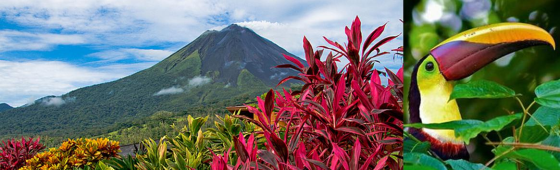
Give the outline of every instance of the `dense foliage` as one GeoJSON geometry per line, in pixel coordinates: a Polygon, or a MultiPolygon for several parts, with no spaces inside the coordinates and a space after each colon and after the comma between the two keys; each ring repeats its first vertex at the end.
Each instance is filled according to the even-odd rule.
{"type": "Polygon", "coordinates": [[[357,17],[351,27],[345,29],[349,40],[346,47],[325,38],[333,47],[322,47],[336,53],[329,53],[325,61],[321,61],[323,50],[314,51],[310,43],[304,37],[304,46],[308,67],[289,56],[284,56],[296,65],[289,64],[277,66],[283,68],[290,68],[300,72],[299,76],[290,76],[283,80],[296,79],[305,83],[300,91],[289,92],[284,90],[283,95],[277,91],[270,90],[267,94],[265,99],[258,98],[258,108],[248,106],[249,111],[255,115],[253,119],[242,116],[236,116],[250,121],[260,127],[261,132],[256,133],[265,137],[265,150],[259,150],[254,135],[250,135],[248,139],[242,133],[234,139],[235,152],[238,156],[235,166],[227,165],[230,152],[226,151],[223,156],[214,154],[212,167],[226,167],[230,169],[257,169],[261,168],[282,169],[380,169],[386,167],[393,169],[402,169],[402,69],[396,74],[387,69],[385,73],[390,77],[389,86],[381,86],[379,71],[372,68],[376,57],[389,52],[380,52],[379,47],[398,36],[391,36],[372,44],[384,30],[385,26],[381,26],[372,32],[366,39],[362,48],[361,23],[357,17]],[[341,58],[347,59],[350,63],[339,70],[338,64],[341,58]]]}
{"type": "Polygon", "coordinates": [[[556,80],[539,85],[535,90],[536,97],[533,102],[528,105],[522,103],[517,94],[511,89],[489,81],[476,81],[458,85],[461,88],[456,88],[451,95],[455,98],[515,98],[522,109],[520,113],[511,112],[507,115],[499,116],[487,121],[473,120],[464,120],[433,124],[407,124],[408,127],[437,129],[452,129],[456,132],[456,136],[461,138],[468,144],[474,137],[481,136],[486,140],[486,144],[492,146],[494,157],[483,165],[465,160],[442,160],[430,152],[430,143],[422,142],[407,134],[405,142],[405,167],[415,169],[421,168],[448,169],[462,169],[466,168],[477,169],[560,169],[560,128],[559,116],[560,102],[559,93],[560,81],[556,80]],[[497,142],[487,138],[488,134],[495,131],[500,137],[505,136],[497,142]],[[504,131],[513,131],[512,136],[499,135],[504,131]],[[538,107],[534,113],[529,112],[532,107],[538,107]]]}
{"type": "Polygon", "coordinates": [[[5,170],[15,170],[20,168],[24,166],[26,160],[31,158],[35,156],[35,155],[46,147],[39,143],[40,139],[33,140],[33,138],[26,139],[22,137],[20,141],[13,139],[6,141],[2,141],[2,144],[0,148],[0,169],[5,170]]]}
{"type": "Polygon", "coordinates": [[[0,112],[7,110],[14,108],[9,105],[5,103],[0,103],[0,112]]]}
{"type": "Polygon", "coordinates": [[[39,153],[26,161],[26,165],[22,169],[26,170],[45,169],[68,169],[83,168],[90,169],[95,168],[100,161],[114,157],[118,157],[120,150],[119,142],[113,141],[103,138],[92,139],[86,138],[81,138],[76,140],[69,139],[69,140],[61,144],[61,146],[57,148],[50,148],[48,151],[39,153]]]}

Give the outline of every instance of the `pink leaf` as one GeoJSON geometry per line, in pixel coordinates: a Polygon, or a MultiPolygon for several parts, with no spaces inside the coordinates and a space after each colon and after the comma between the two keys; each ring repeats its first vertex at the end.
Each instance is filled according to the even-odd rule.
{"type": "Polygon", "coordinates": [[[353,45],[353,35],[352,30],[347,27],[345,27],[345,32],[347,36],[349,44],[346,46],[350,46],[353,45]]]}
{"type": "Polygon", "coordinates": [[[295,66],[291,64],[283,64],[275,66],[275,68],[290,68],[299,72],[302,72],[302,69],[295,66]]]}
{"type": "Polygon", "coordinates": [[[276,158],[277,158],[274,154],[266,150],[259,150],[258,154],[261,159],[265,162],[271,165],[275,168],[278,169],[278,163],[276,158]]]}
{"type": "Polygon", "coordinates": [[[358,84],[357,81],[353,81],[352,83],[352,87],[354,90],[354,94],[359,98],[361,103],[369,110],[371,110],[373,109],[373,105],[371,105],[367,96],[361,89],[358,84]]]}
{"type": "Polygon", "coordinates": [[[247,161],[249,157],[249,155],[244,145],[244,138],[242,134],[241,135],[240,133],[239,138],[237,136],[233,136],[234,143],[235,149],[236,152],[240,160],[243,162],[247,161]]]}
{"type": "Polygon", "coordinates": [[[379,72],[375,69],[374,69],[372,74],[371,77],[371,82],[377,84],[381,84],[381,81],[379,76],[379,72]]]}
{"type": "MultiPolygon", "coordinates": [[[[314,164],[314,165],[326,170],[330,169],[323,163],[323,162],[312,159],[306,159],[308,162],[314,164]]],[[[335,168],[330,168],[333,169],[335,168]]]]}
{"type": "Polygon", "coordinates": [[[352,22],[352,27],[351,27],[353,35],[352,33],[352,38],[353,42],[352,42],[356,48],[356,49],[360,49],[360,47],[362,39],[361,28],[361,24],[360,20],[358,16],[356,16],[356,17],[353,23],[352,22]]]}
{"type": "Polygon", "coordinates": [[[363,54],[367,48],[368,48],[371,43],[381,35],[384,30],[385,27],[387,23],[383,24],[385,25],[380,26],[373,31],[366,39],[364,43],[364,46],[362,52],[363,54]]]}
{"type": "Polygon", "coordinates": [[[374,170],[381,170],[384,166],[385,168],[385,164],[389,156],[386,156],[384,157],[380,160],[378,161],[376,167],[375,166],[374,170]]]}
{"type": "Polygon", "coordinates": [[[314,60],[312,60],[314,55],[314,52],[312,46],[305,36],[304,35],[303,45],[306,57],[306,61],[307,61],[309,66],[312,67],[314,66],[314,60]]]}
{"type": "Polygon", "coordinates": [[[333,150],[333,154],[336,159],[337,157],[340,161],[340,162],[344,168],[345,169],[349,169],[348,163],[348,159],[349,157],[346,152],[335,143],[332,143],[333,150]]]}
{"type": "Polygon", "coordinates": [[[306,151],[305,146],[303,142],[300,142],[298,147],[294,154],[294,157],[296,162],[296,166],[300,169],[303,169],[305,165],[306,166],[309,168],[310,168],[309,165],[305,159],[306,159],[306,151]]]}
{"type": "Polygon", "coordinates": [[[337,85],[336,86],[336,90],[334,98],[332,105],[333,110],[337,110],[340,106],[339,104],[340,100],[344,98],[346,87],[345,81],[345,76],[343,75],[340,79],[337,85]]]}
{"type": "Polygon", "coordinates": [[[335,129],[338,131],[340,131],[347,132],[359,135],[366,136],[365,132],[363,130],[356,127],[340,127],[335,129]]]}
{"type": "MultiPolygon", "coordinates": [[[[371,154],[364,163],[360,169],[361,170],[368,170],[370,166],[371,163],[376,155],[375,154],[371,154]]],[[[381,148],[380,146],[379,148],[381,148]]]]}
{"type": "Polygon", "coordinates": [[[277,87],[282,84],[291,79],[294,79],[299,80],[305,82],[304,79],[301,78],[296,76],[289,76],[283,79],[278,83],[276,87],[277,87]]]}
{"type": "Polygon", "coordinates": [[[252,132],[246,144],[246,146],[248,149],[249,154],[250,158],[252,161],[256,160],[257,151],[257,147],[255,146],[254,145],[255,137],[254,139],[254,135],[252,132]]]}
{"type": "MultiPolygon", "coordinates": [[[[270,89],[267,94],[265,100],[264,110],[266,115],[267,115],[267,119],[270,121],[272,113],[274,106],[274,102],[275,98],[274,91],[271,89],[270,89]]],[[[261,109],[263,109],[262,107],[261,109]]]]}
{"type": "Polygon", "coordinates": [[[297,65],[298,67],[303,68],[304,68],[304,65],[297,59],[288,55],[284,54],[282,54],[284,57],[286,59],[297,65]]]}
{"type": "Polygon", "coordinates": [[[399,36],[400,36],[400,34],[396,36],[393,36],[387,37],[383,39],[370,48],[370,50],[364,55],[365,57],[369,56],[372,51],[377,49],[382,45],[394,39],[399,36]]]}
{"type": "Polygon", "coordinates": [[[281,139],[274,133],[264,132],[265,136],[269,142],[272,146],[271,146],[279,157],[282,159],[282,162],[286,162],[288,159],[288,151],[286,143],[281,139]]]}
{"type": "MultiPolygon", "coordinates": [[[[253,107],[246,105],[247,108],[250,113],[252,113],[258,117],[258,123],[255,124],[260,125],[262,126],[260,127],[264,129],[262,130],[266,130],[270,131],[270,127],[268,121],[263,113],[261,112],[257,109],[253,107]]],[[[263,103],[259,96],[258,98],[257,96],[258,103],[263,103]]],[[[261,104],[260,104],[258,105],[263,105],[261,104]]],[[[236,116],[241,116],[239,115],[238,115],[236,116]]]]}
{"type": "Polygon", "coordinates": [[[351,170],[357,170],[359,166],[358,164],[360,159],[361,149],[361,145],[359,139],[360,138],[357,138],[354,145],[352,153],[352,156],[350,164],[351,170]]]}
{"type": "Polygon", "coordinates": [[[403,73],[403,67],[402,67],[398,70],[397,74],[398,78],[402,81],[400,82],[404,82],[403,76],[404,78],[403,73]]]}
{"type": "Polygon", "coordinates": [[[386,70],[386,72],[389,77],[391,81],[397,84],[402,84],[402,79],[393,72],[387,68],[385,68],[386,70]]]}
{"type": "Polygon", "coordinates": [[[347,53],[346,52],[346,51],[344,47],[338,43],[336,42],[334,42],[325,37],[323,37],[327,42],[328,43],[333,46],[334,46],[340,50],[332,49],[334,48],[329,48],[325,46],[318,46],[322,48],[327,48],[337,52],[341,54],[347,53]]]}

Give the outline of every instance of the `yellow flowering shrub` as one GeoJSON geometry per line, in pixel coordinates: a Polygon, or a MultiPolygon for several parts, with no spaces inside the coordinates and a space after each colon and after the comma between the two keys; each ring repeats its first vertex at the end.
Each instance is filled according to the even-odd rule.
{"type": "Polygon", "coordinates": [[[95,167],[99,161],[113,157],[119,157],[120,147],[118,141],[112,141],[105,138],[90,139],[88,138],[82,138],[75,140],[69,139],[63,143],[59,148],[50,148],[49,151],[39,153],[31,159],[26,160],[26,165],[19,170],[32,170],[39,169],[43,170],[58,169],[68,169],[90,167],[95,167]]]}

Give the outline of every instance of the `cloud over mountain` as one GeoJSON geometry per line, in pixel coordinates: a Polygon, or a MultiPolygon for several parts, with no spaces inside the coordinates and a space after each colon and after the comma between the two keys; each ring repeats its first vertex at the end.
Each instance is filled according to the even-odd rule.
{"type": "Polygon", "coordinates": [[[154,96],[165,95],[178,94],[184,92],[184,89],[177,87],[168,87],[170,88],[166,88],[162,89],[156,93],[155,92],[154,96]]]}

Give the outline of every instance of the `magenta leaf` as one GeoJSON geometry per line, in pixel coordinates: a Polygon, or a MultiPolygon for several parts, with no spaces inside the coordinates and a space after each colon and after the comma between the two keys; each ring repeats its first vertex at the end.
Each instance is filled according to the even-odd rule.
{"type": "Polygon", "coordinates": [[[350,163],[350,169],[353,170],[358,170],[360,157],[361,151],[361,144],[359,140],[359,138],[357,138],[354,145],[352,152],[352,155],[350,163]]]}
{"type": "Polygon", "coordinates": [[[297,65],[299,68],[304,68],[304,65],[297,59],[288,55],[284,54],[282,54],[285,58],[286,59],[297,65]]]}
{"type": "Polygon", "coordinates": [[[347,132],[359,135],[366,136],[365,132],[362,130],[356,127],[340,127],[335,129],[338,131],[340,131],[347,132]]]}
{"type": "Polygon", "coordinates": [[[348,163],[349,159],[349,157],[346,152],[335,143],[332,144],[333,149],[333,153],[334,157],[335,157],[340,160],[340,162],[344,168],[345,169],[349,169],[348,163]]]}
{"type": "Polygon", "coordinates": [[[283,65],[278,65],[274,67],[277,68],[290,68],[296,71],[301,72],[302,72],[302,69],[295,66],[291,64],[281,64],[283,65]]]}
{"type": "Polygon", "coordinates": [[[291,79],[295,79],[297,80],[304,81],[305,83],[304,79],[301,78],[296,76],[289,76],[283,79],[278,83],[276,87],[277,87],[282,84],[291,79]]]}
{"type": "Polygon", "coordinates": [[[279,159],[281,159],[277,157],[277,156],[270,152],[266,150],[259,150],[258,152],[258,156],[265,162],[271,165],[277,169],[278,169],[278,165],[277,158],[279,159]]]}
{"type": "Polygon", "coordinates": [[[286,143],[276,135],[277,134],[265,132],[264,134],[267,139],[272,145],[272,147],[278,156],[281,158],[282,162],[286,162],[288,159],[288,149],[286,143]]]}
{"type": "Polygon", "coordinates": [[[394,39],[399,36],[400,36],[400,34],[396,36],[393,36],[387,37],[383,39],[377,43],[373,46],[372,47],[364,56],[366,57],[370,55],[373,50],[378,50],[379,47],[384,44],[394,39]]]}
{"type": "Polygon", "coordinates": [[[387,23],[383,24],[385,25],[380,26],[376,29],[370,34],[369,35],[366,39],[364,43],[364,46],[362,52],[363,54],[367,48],[368,48],[371,43],[381,35],[384,30],[385,27],[387,23]]]}
{"type": "Polygon", "coordinates": [[[385,164],[389,156],[386,156],[384,157],[380,160],[378,161],[376,166],[375,166],[374,170],[381,170],[384,166],[385,168],[385,164]]]}
{"type": "Polygon", "coordinates": [[[249,155],[248,152],[245,147],[243,143],[240,139],[244,138],[242,134],[241,135],[240,133],[239,138],[237,136],[233,136],[234,143],[235,149],[235,150],[240,160],[243,162],[247,161],[249,159],[249,155]]]}
{"type": "MultiPolygon", "coordinates": [[[[270,89],[267,94],[265,99],[265,103],[264,108],[266,112],[265,113],[267,116],[270,122],[272,112],[274,107],[274,101],[275,95],[273,90],[271,89],[270,89]]],[[[261,109],[263,109],[262,107],[261,109]]]]}
{"type": "Polygon", "coordinates": [[[306,159],[309,163],[313,164],[325,170],[331,169],[327,167],[323,162],[311,159],[306,159]]]}

